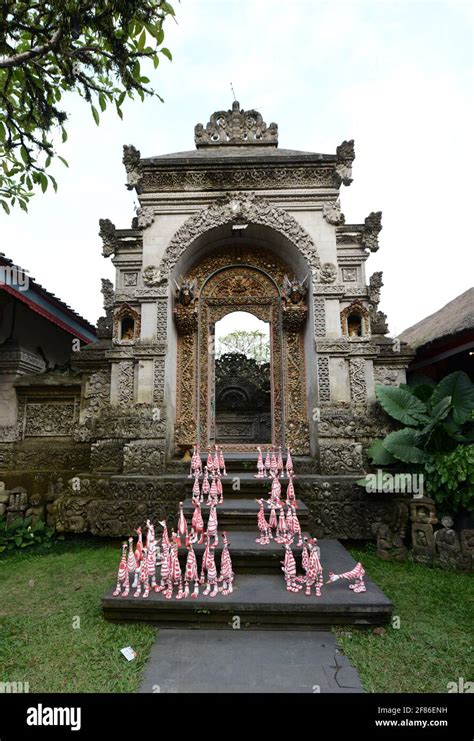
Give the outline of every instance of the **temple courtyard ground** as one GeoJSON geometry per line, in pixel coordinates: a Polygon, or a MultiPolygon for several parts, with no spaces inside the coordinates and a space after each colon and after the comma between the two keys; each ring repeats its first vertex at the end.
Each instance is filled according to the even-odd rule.
{"type": "MultiPolygon", "coordinates": [[[[145,684],[153,680],[160,645],[169,647],[180,637],[169,632],[161,644],[155,628],[145,623],[109,623],[102,617],[100,598],[116,577],[118,543],[85,537],[73,537],[56,543],[50,552],[23,552],[0,557],[0,682],[25,682],[31,692],[128,692],[151,691],[145,684]],[[135,660],[128,663],[119,650],[130,645],[138,652],[135,660]]],[[[334,669],[334,674],[323,670],[321,683],[314,679],[310,686],[321,684],[328,692],[337,673],[353,692],[358,689],[357,674],[348,670],[354,666],[365,692],[447,692],[449,683],[469,678],[473,660],[471,607],[474,595],[472,576],[407,562],[399,564],[381,561],[369,547],[349,549],[354,558],[362,561],[368,574],[394,603],[394,623],[380,629],[359,630],[345,626],[333,631],[333,636],[317,631],[285,634],[285,645],[277,655],[279,632],[274,632],[275,665],[285,666],[285,653],[294,659],[310,645],[314,662],[334,669]]],[[[188,631],[197,643],[201,632],[201,646],[207,633],[219,633],[208,640],[220,643],[219,657],[225,657],[225,631],[197,631],[188,631]]],[[[237,639],[233,630],[228,639],[236,643],[249,635],[249,642],[262,647],[264,639],[259,642],[259,632],[241,631],[237,639]]],[[[172,685],[162,687],[160,691],[172,691],[172,685]]]]}

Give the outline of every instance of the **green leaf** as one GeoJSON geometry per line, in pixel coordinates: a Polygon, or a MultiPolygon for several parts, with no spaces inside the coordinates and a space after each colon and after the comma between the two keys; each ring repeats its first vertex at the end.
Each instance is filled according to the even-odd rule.
{"type": "Polygon", "coordinates": [[[30,161],[29,155],[28,151],[24,145],[22,145],[20,149],[20,153],[24,163],[28,165],[30,161]]]}
{"type": "Polygon", "coordinates": [[[7,214],[10,214],[10,209],[8,205],[4,200],[0,200],[0,202],[3,208],[7,214]]]}
{"type": "Polygon", "coordinates": [[[424,463],[427,459],[427,455],[422,449],[418,447],[419,439],[419,434],[414,430],[407,428],[401,430],[395,431],[386,436],[384,440],[384,447],[397,459],[405,463],[424,463]]]}
{"type": "Polygon", "coordinates": [[[92,105],[91,104],[91,109],[94,120],[97,126],[99,125],[100,119],[99,114],[96,108],[92,105]]]}
{"type": "Polygon", "coordinates": [[[57,155],[58,159],[68,168],[69,167],[68,163],[66,159],[59,155],[57,155]]]}
{"type": "Polygon", "coordinates": [[[395,462],[396,459],[389,452],[385,447],[382,440],[374,440],[368,450],[369,457],[375,465],[389,465],[395,462]]]}
{"type": "Polygon", "coordinates": [[[160,50],[162,54],[164,54],[171,62],[172,60],[172,56],[171,52],[168,48],[164,47],[160,50]]]}
{"type": "Polygon", "coordinates": [[[173,7],[172,6],[172,5],[165,1],[166,2],[161,2],[160,7],[163,12],[170,14],[170,15],[175,16],[175,12],[173,7]]]}
{"type": "Polygon", "coordinates": [[[452,396],[446,396],[437,403],[433,407],[431,411],[431,415],[436,421],[440,421],[445,418],[448,414],[451,406],[452,400],[452,396]]]}
{"type": "Polygon", "coordinates": [[[471,381],[466,373],[462,371],[457,371],[447,376],[439,382],[433,393],[431,400],[432,404],[436,404],[445,397],[450,396],[452,397],[453,418],[456,423],[462,425],[471,419],[474,408],[474,385],[471,381]]]}
{"type": "Polygon", "coordinates": [[[106,109],[107,105],[106,98],[105,94],[101,92],[98,97],[100,107],[102,112],[104,112],[106,109]]]}
{"type": "Polygon", "coordinates": [[[419,426],[421,420],[426,419],[426,405],[412,393],[407,390],[392,386],[376,385],[375,390],[377,398],[384,410],[395,419],[409,426],[419,426]]]}
{"type": "Polygon", "coordinates": [[[48,184],[48,179],[42,172],[38,173],[38,177],[41,187],[43,193],[47,190],[48,184]]]}
{"type": "Polygon", "coordinates": [[[144,49],[146,41],[146,32],[144,28],[138,40],[138,51],[142,51],[144,49]]]}

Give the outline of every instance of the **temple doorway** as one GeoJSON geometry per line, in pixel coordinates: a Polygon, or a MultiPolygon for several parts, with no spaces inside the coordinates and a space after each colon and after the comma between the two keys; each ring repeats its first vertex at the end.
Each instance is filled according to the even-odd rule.
{"type": "Polygon", "coordinates": [[[215,438],[224,444],[233,443],[271,443],[272,435],[271,344],[271,334],[269,322],[262,321],[249,312],[234,311],[217,321],[214,328],[215,350],[214,397],[215,438]]]}
{"type": "Polygon", "coordinates": [[[242,244],[228,244],[207,254],[176,281],[173,312],[177,335],[177,369],[175,444],[177,451],[189,450],[197,441],[203,450],[216,442],[229,451],[254,450],[257,444],[289,445],[296,454],[305,455],[309,453],[309,435],[307,411],[304,342],[304,329],[308,311],[305,298],[306,289],[297,281],[300,291],[291,293],[291,268],[273,253],[260,245],[258,249],[242,244]],[[245,345],[225,346],[221,338],[240,330],[260,331],[253,353],[267,353],[258,362],[245,345]]]}

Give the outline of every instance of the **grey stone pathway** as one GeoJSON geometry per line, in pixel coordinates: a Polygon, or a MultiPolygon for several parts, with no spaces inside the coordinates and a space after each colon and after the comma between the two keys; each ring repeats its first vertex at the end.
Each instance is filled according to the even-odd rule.
{"type": "Polygon", "coordinates": [[[348,693],[363,692],[357,672],[338,649],[334,635],[328,632],[312,631],[270,631],[165,629],[159,631],[144,671],[140,692],[183,693],[287,693],[348,693]]]}

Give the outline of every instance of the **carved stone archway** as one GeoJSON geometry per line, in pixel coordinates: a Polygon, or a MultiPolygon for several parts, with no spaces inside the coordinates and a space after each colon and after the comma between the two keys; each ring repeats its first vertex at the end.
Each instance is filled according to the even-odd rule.
{"type": "Polygon", "coordinates": [[[271,228],[287,238],[304,257],[310,270],[316,275],[320,265],[320,259],[315,245],[309,234],[293,216],[282,209],[274,207],[267,201],[253,194],[243,194],[238,192],[229,194],[188,218],[182,226],[177,230],[166,249],[159,267],[159,280],[164,282],[171,273],[179,259],[195,240],[205,234],[210,230],[231,222],[243,220],[250,223],[271,228]]]}
{"type": "Polygon", "coordinates": [[[177,386],[175,443],[178,449],[189,446],[198,440],[203,448],[214,441],[212,403],[214,387],[213,336],[216,321],[234,311],[247,311],[270,324],[271,342],[272,437],[275,444],[286,443],[297,453],[308,454],[309,447],[303,331],[307,313],[306,307],[300,305],[283,310],[281,292],[284,276],[290,273],[289,267],[269,250],[262,248],[227,246],[212,253],[191,270],[185,280],[197,282],[197,299],[187,310],[191,321],[183,321],[183,306],[175,314],[178,336],[177,386]]]}

